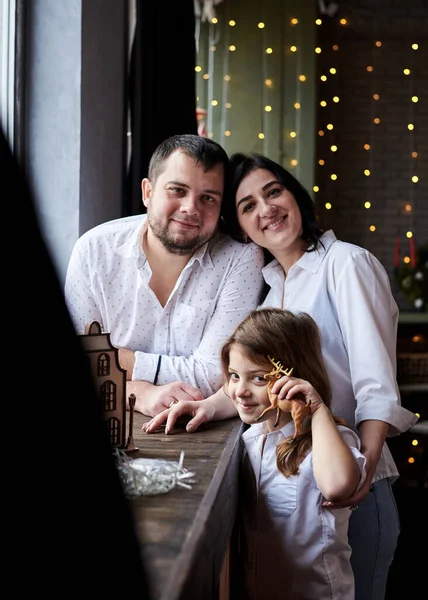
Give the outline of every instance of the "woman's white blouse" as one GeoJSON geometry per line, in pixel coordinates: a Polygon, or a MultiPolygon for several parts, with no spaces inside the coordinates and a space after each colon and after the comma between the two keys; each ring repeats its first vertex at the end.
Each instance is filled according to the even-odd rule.
{"type": "MultiPolygon", "coordinates": [[[[417,421],[417,417],[402,406],[396,378],[396,349],[398,318],[398,308],[391,292],[389,278],[382,264],[368,251],[355,245],[337,240],[332,231],[326,231],[321,238],[322,245],[314,252],[305,253],[289,270],[284,284],[284,271],[276,259],[262,269],[265,281],[271,288],[262,307],[280,307],[296,312],[306,312],[313,317],[321,331],[323,354],[331,380],[333,393],[332,412],[344,418],[353,430],[364,420],[380,420],[390,424],[389,437],[405,431],[417,421]]],[[[388,477],[398,477],[398,472],[388,447],[385,443],[373,481],[388,477]]]]}

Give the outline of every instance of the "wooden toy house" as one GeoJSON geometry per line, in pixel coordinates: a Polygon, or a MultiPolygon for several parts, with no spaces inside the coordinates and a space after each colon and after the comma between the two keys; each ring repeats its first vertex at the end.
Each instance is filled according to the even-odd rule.
{"type": "Polygon", "coordinates": [[[126,448],[126,371],[120,367],[117,348],[112,345],[109,333],[102,333],[100,324],[96,320],[86,327],[85,333],[79,336],[89,359],[96,390],[101,402],[111,445],[116,448],[126,448]]]}

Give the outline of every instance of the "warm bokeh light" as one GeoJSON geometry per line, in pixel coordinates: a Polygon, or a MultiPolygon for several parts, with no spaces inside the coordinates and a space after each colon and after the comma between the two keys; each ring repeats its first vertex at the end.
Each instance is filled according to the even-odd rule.
{"type": "Polygon", "coordinates": [[[364,149],[366,150],[370,150],[370,145],[368,144],[364,144],[364,149]]]}
{"type": "Polygon", "coordinates": [[[371,225],[369,228],[370,231],[372,232],[376,231],[376,227],[375,225],[371,225]]]}
{"type": "Polygon", "coordinates": [[[319,187],[315,185],[314,187],[313,185],[313,190],[314,192],[318,192],[319,191],[319,187]]]}
{"type": "Polygon", "coordinates": [[[295,138],[297,136],[296,132],[292,131],[291,131],[289,135],[290,135],[291,138],[295,138]]]}
{"type": "Polygon", "coordinates": [[[366,176],[370,176],[371,173],[370,170],[366,169],[364,171],[364,175],[366,176]]]}
{"type": "Polygon", "coordinates": [[[373,97],[375,100],[379,100],[380,97],[379,94],[374,94],[373,97]]]}
{"type": "Polygon", "coordinates": [[[334,102],[336,103],[340,102],[338,101],[340,100],[338,96],[334,96],[333,99],[334,102]]]}
{"type": "Polygon", "coordinates": [[[301,108],[301,104],[297,102],[294,104],[294,108],[297,110],[301,108]]]}
{"type": "Polygon", "coordinates": [[[218,23],[218,19],[215,17],[214,18],[213,17],[211,21],[213,24],[217,24],[218,23]]]}
{"type": "Polygon", "coordinates": [[[299,22],[297,18],[292,18],[291,20],[291,24],[294,25],[298,24],[298,22],[299,22]]]}
{"type": "Polygon", "coordinates": [[[373,71],[373,67],[371,66],[367,66],[367,70],[368,72],[372,72],[373,71]]]}
{"type": "Polygon", "coordinates": [[[327,82],[327,76],[323,75],[320,77],[321,81],[325,82],[326,80],[327,82]]]}
{"type": "Polygon", "coordinates": [[[272,107],[270,105],[266,105],[268,106],[265,106],[265,110],[266,112],[270,112],[272,111],[272,107]]]}
{"type": "Polygon", "coordinates": [[[332,145],[330,149],[332,152],[336,152],[338,148],[337,145],[332,145]]]}
{"type": "Polygon", "coordinates": [[[196,72],[200,72],[202,69],[202,67],[198,65],[199,66],[195,66],[195,70],[196,72]]]}
{"type": "Polygon", "coordinates": [[[218,105],[218,101],[216,100],[212,100],[211,103],[212,106],[216,106],[218,105]]]}
{"type": "Polygon", "coordinates": [[[414,151],[415,152],[411,152],[413,153],[411,154],[413,158],[417,158],[418,157],[418,153],[414,151]]]}
{"type": "Polygon", "coordinates": [[[229,82],[231,79],[232,78],[228,75],[227,75],[224,77],[225,81],[229,82]]]}
{"type": "Polygon", "coordinates": [[[410,131],[412,131],[414,129],[414,125],[410,123],[411,124],[407,124],[409,125],[407,126],[410,131]]]}
{"type": "Polygon", "coordinates": [[[272,87],[273,83],[271,79],[266,79],[265,81],[265,85],[268,87],[272,87]]]}
{"type": "Polygon", "coordinates": [[[325,208],[328,210],[330,210],[332,208],[332,204],[328,202],[325,204],[325,208]]]}
{"type": "Polygon", "coordinates": [[[406,233],[406,237],[410,239],[411,238],[413,237],[413,233],[411,231],[407,231],[406,233]]]}
{"type": "Polygon", "coordinates": [[[371,208],[371,203],[368,201],[367,201],[364,203],[364,207],[367,209],[371,208]]]}
{"type": "Polygon", "coordinates": [[[229,48],[230,51],[232,52],[236,50],[236,46],[234,45],[230,45],[229,48]]]}
{"type": "Polygon", "coordinates": [[[327,104],[327,102],[323,100],[323,101],[320,102],[320,106],[325,107],[327,104]]]}
{"type": "Polygon", "coordinates": [[[267,47],[269,48],[266,48],[266,52],[267,54],[271,54],[273,53],[273,49],[271,47],[267,47]]]}
{"type": "Polygon", "coordinates": [[[258,24],[258,28],[263,29],[265,26],[266,25],[262,22],[259,22],[258,24]]]}
{"type": "Polygon", "coordinates": [[[376,41],[375,44],[377,47],[381,47],[382,45],[381,41],[376,41]]]}
{"type": "Polygon", "coordinates": [[[322,159],[321,158],[318,162],[320,166],[321,164],[321,166],[325,165],[325,161],[322,159]]]}
{"type": "Polygon", "coordinates": [[[380,122],[380,118],[374,118],[373,120],[375,124],[379,124],[380,122]]]}
{"type": "Polygon", "coordinates": [[[326,124],[328,125],[326,126],[328,130],[333,130],[334,127],[333,124],[329,123],[330,124],[326,124]]]}
{"type": "Polygon", "coordinates": [[[259,139],[264,139],[265,135],[263,133],[259,133],[258,136],[259,139]]]}
{"type": "Polygon", "coordinates": [[[337,174],[331,174],[331,176],[330,176],[333,181],[337,180],[338,176],[337,178],[337,174]]]}
{"type": "Polygon", "coordinates": [[[405,207],[405,211],[407,212],[411,212],[412,208],[413,207],[409,204],[406,204],[405,207]]]}
{"type": "Polygon", "coordinates": [[[297,47],[294,45],[290,47],[290,51],[292,52],[296,52],[297,51],[297,47]]]}
{"type": "Polygon", "coordinates": [[[231,134],[232,133],[228,130],[225,131],[225,136],[229,137],[231,134]]]}
{"type": "Polygon", "coordinates": [[[413,183],[417,183],[419,180],[418,176],[412,176],[412,178],[411,178],[413,183]]]}
{"type": "Polygon", "coordinates": [[[306,81],[306,76],[302,74],[302,75],[299,76],[299,80],[303,82],[306,81]]]}
{"type": "Polygon", "coordinates": [[[230,26],[232,27],[236,25],[236,22],[234,20],[230,20],[229,22],[229,26],[230,26]]]}

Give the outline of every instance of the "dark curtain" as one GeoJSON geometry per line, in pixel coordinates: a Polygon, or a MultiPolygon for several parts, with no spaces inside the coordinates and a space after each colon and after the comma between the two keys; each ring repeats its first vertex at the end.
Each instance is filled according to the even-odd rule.
{"type": "Polygon", "coordinates": [[[136,0],[136,26],[131,55],[129,82],[129,103],[131,122],[131,138],[132,154],[127,176],[127,183],[124,204],[124,216],[142,213],[145,209],[141,199],[141,180],[147,176],[150,157],[160,142],[172,135],[183,133],[197,133],[195,68],[196,60],[194,0],[182,0],[168,3],[149,0],[136,0]]]}
{"type": "Polygon", "coordinates": [[[11,386],[2,405],[4,456],[4,482],[8,490],[5,494],[4,519],[11,527],[5,527],[3,540],[12,564],[24,566],[20,573],[13,572],[11,584],[17,597],[41,596],[47,598],[65,595],[72,598],[95,592],[102,598],[113,598],[128,593],[139,599],[150,599],[148,581],[140,555],[140,548],[131,508],[122,488],[86,356],[71,321],[56,272],[40,229],[33,198],[24,176],[4,136],[0,130],[0,169],[4,188],[2,193],[9,223],[20,223],[18,237],[25,244],[25,275],[12,255],[6,261],[11,274],[5,278],[8,284],[2,295],[4,310],[10,322],[7,347],[8,357],[3,364],[3,382],[11,386]]]}

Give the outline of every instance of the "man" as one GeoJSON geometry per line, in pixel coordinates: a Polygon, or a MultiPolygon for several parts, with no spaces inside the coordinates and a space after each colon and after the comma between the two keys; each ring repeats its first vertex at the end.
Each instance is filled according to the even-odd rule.
{"type": "Polygon", "coordinates": [[[150,161],[148,177],[142,180],[142,198],[148,214],[122,218],[100,225],[85,233],[75,244],[68,267],[65,286],[65,296],[76,331],[83,333],[86,325],[95,320],[110,334],[112,343],[118,347],[121,366],[127,371],[127,396],[132,392],[136,395],[135,409],[152,417],[179,400],[200,400],[218,390],[222,384],[219,354],[222,343],[249,311],[256,307],[263,284],[261,269],[264,263],[262,250],[253,244],[240,244],[218,230],[225,179],[229,161],[224,149],[211,139],[188,134],[172,137],[159,144],[150,161]]]}

